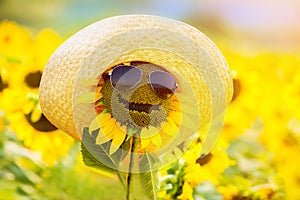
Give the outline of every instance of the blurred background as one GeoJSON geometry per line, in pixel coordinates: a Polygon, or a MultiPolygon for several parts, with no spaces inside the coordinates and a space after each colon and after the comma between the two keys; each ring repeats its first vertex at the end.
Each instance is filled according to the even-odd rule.
{"type": "Polygon", "coordinates": [[[161,181],[160,199],[231,199],[238,200],[267,199],[300,199],[300,173],[297,168],[300,164],[300,38],[300,1],[294,0],[181,0],[122,0],[85,0],[0,0],[0,200],[21,199],[123,199],[124,192],[114,175],[92,172],[82,164],[80,154],[80,144],[53,127],[41,113],[37,98],[39,81],[46,62],[55,49],[67,38],[84,27],[103,18],[123,14],[146,14],[157,15],[183,21],[196,27],[213,40],[222,51],[232,71],[235,89],[234,98],[227,111],[222,137],[208,160],[197,164],[200,145],[196,142],[181,160],[161,172],[161,181]],[[172,181],[165,177],[175,177],[172,181]]]}
{"type": "Polygon", "coordinates": [[[185,1],[175,0],[167,0],[163,1],[155,0],[128,0],[124,1],[118,0],[109,1],[101,0],[31,0],[24,1],[18,0],[0,0],[0,19],[11,19],[16,21],[21,24],[25,25],[36,31],[46,27],[54,29],[60,34],[64,36],[76,31],[89,24],[103,18],[115,15],[128,14],[149,14],[162,16],[185,21],[197,26],[204,31],[210,31],[225,36],[229,34],[236,40],[243,35],[245,39],[252,40],[268,46],[278,45],[283,46],[289,49],[295,49],[299,43],[299,28],[300,10],[299,1],[295,0],[274,0],[276,1],[266,0],[262,1],[256,0],[252,1],[248,0],[243,1],[227,0],[189,0],[185,1]],[[238,37],[231,35],[236,33],[238,37]]]}

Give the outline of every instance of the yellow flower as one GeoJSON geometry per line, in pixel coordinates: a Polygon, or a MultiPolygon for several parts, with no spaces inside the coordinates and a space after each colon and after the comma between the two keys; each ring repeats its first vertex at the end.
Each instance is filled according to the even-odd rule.
{"type": "Polygon", "coordinates": [[[26,28],[21,27],[14,23],[5,21],[0,24],[0,40],[3,44],[0,49],[1,77],[6,86],[0,93],[0,108],[4,111],[6,116],[9,121],[9,128],[17,133],[18,139],[22,140],[27,147],[40,152],[44,161],[50,165],[54,164],[57,159],[65,155],[73,144],[73,140],[66,136],[47,120],[41,111],[37,96],[39,84],[43,69],[50,55],[62,40],[57,34],[50,30],[44,30],[40,32],[36,38],[31,37],[26,28]]]}
{"type": "MultiPolygon", "coordinates": [[[[117,106],[115,109],[122,114],[117,113],[114,117],[110,103],[112,101],[113,90],[109,79],[103,79],[103,76],[97,84],[96,92],[85,93],[77,98],[75,99],[76,103],[88,103],[95,102],[95,109],[98,113],[97,117],[93,120],[89,126],[90,133],[96,130],[100,130],[95,143],[100,145],[109,141],[112,142],[109,153],[111,154],[115,153],[129,135],[129,136],[138,131],[136,130],[140,128],[138,148],[138,152],[153,152],[156,150],[168,145],[176,135],[179,130],[179,126],[181,125],[181,113],[180,104],[175,95],[171,98],[167,100],[161,100],[160,104],[165,108],[160,111],[154,110],[154,112],[139,112],[135,110],[129,110],[133,120],[137,120],[128,123],[129,119],[121,116],[127,111],[121,112],[122,109],[126,109],[123,103],[114,102],[117,106]],[[150,121],[144,124],[135,125],[141,121],[150,119],[156,122],[150,125],[150,121]],[[165,110],[169,113],[165,117],[165,110]]],[[[148,85],[147,90],[143,91],[143,95],[147,95],[149,98],[157,99],[157,97],[148,85]],[[144,93],[150,93],[150,95],[144,93]]],[[[153,65],[152,67],[148,66],[147,70],[154,68],[158,68],[153,65]]],[[[86,83],[90,82],[96,84],[92,81],[86,81],[86,83]]],[[[143,71],[142,65],[137,67],[140,67],[143,71]]],[[[151,65],[149,64],[143,64],[146,65],[151,65]]]]}
{"type": "Polygon", "coordinates": [[[222,194],[224,200],[231,200],[236,196],[238,195],[239,191],[234,185],[228,185],[226,186],[220,186],[217,188],[218,192],[222,194]]]}
{"type": "Polygon", "coordinates": [[[234,140],[237,136],[247,132],[250,127],[254,126],[255,130],[251,132],[252,137],[258,137],[257,142],[259,146],[261,142],[273,157],[272,163],[269,163],[271,170],[276,171],[278,177],[283,181],[278,184],[280,188],[267,188],[253,192],[264,199],[268,194],[270,199],[274,195],[276,196],[283,187],[286,194],[286,199],[296,199],[300,196],[299,192],[299,175],[297,167],[300,161],[298,159],[300,139],[299,136],[299,121],[300,117],[299,112],[300,99],[299,90],[299,63],[299,54],[277,52],[257,53],[251,52],[247,52],[243,55],[240,53],[233,53],[228,49],[225,53],[230,66],[235,70],[236,79],[240,81],[241,89],[238,96],[231,104],[228,109],[223,134],[228,140],[234,140]]]}
{"type": "MultiPolygon", "coordinates": [[[[229,144],[222,138],[218,142],[212,152],[206,156],[200,157],[201,148],[202,148],[201,140],[203,137],[203,133],[200,138],[196,138],[188,150],[184,153],[182,157],[176,164],[171,166],[171,168],[164,169],[161,171],[162,177],[162,187],[166,187],[168,185],[172,185],[168,188],[166,193],[161,192],[161,196],[167,198],[167,194],[172,195],[182,194],[177,198],[189,199],[193,199],[192,196],[194,188],[204,182],[209,181],[216,185],[219,183],[218,181],[223,172],[229,167],[235,164],[235,161],[231,160],[228,156],[225,150],[227,149],[229,144]]],[[[199,133],[203,132],[202,129],[199,133]]]]}
{"type": "Polygon", "coordinates": [[[178,199],[185,200],[191,200],[195,199],[193,197],[193,190],[189,184],[185,182],[184,183],[182,189],[182,194],[177,197],[178,199]]]}
{"type": "Polygon", "coordinates": [[[240,55],[230,54],[227,58],[230,66],[232,70],[233,81],[234,85],[234,89],[233,100],[228,106],[226,110],[226,116],[223,129],[223,136],[226,140],[231,141],[244,132],[245,128],[249,128],[255,119],[256,121],[257,116],[255,112],[255,108],[254,99],[257,99],[257,93],[253,85],[257,85],[256,81],[259,80],[257,74],[248,70],[244,63],[245,58],[240,55]],[[245,113],[247,113],[247,117],[244,117],[245,113]]]}
{"type": "Polygon", "coordinates": [[[228,148],[228,143],[221,138],[214,149],[213,149],[211,153],[203,157],[199,158],[202,145],[201,143],[196,141],[191,147],[183,156],[184,160],[186,160],[188,164],[186,170],[187,172],[185,176],[185,181],[189,183],[193,189],[197,185],[203,181],[210,181],[215,184],[219,183],[218,182],[218,177],[230,166],[234,165],[236,163],[232,160],[230,160],[225,150],[228,148]]]}
{"type": "Polygon", "coordinates": [[[6,116],[9,121],[9,128],[14,131],[15,131],[19,140],[23,141],[25,146],[33,150],[41,152],[42,159],[48,164],[50,165],[54,164],[57,159],[67,154],[69,150],[73,143],[73,140],[65,135],[54,126],[45,118],[41,112],[38,101],[37,94],[29,93],[26,89],[21,87],[19,90],[13,89],[8,89],[4,91],[1,100],[1,104],[6,116]],[[16,101],[12,101],[11,99],[16,99],[16,101]]]}

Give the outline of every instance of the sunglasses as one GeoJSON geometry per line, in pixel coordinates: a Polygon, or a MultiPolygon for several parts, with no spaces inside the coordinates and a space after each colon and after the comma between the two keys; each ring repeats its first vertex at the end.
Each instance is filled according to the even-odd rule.
{"type": "MultiPolygon", "coordinates": [[[[131,90],[137,86],[141,80],[143,72],[138,68],[130,65],[120,65],[116,67],[108,74],[110,77],[110,81],[113,88],[118,91],[122,91],[131,90]]],[[[150,73],[148,77],[150,85],[155,94],[159,97],[163,99],[167,99],[171,97],[174,93],[178,85],[174,76],[166,72],[160,71],[154,71],[150,73]]]]}

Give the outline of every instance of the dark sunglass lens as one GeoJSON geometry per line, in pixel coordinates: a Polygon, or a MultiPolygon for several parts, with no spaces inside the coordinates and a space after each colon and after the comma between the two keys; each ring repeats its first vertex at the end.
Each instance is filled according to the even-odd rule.
{"type": "Polygon", "coordinates": [[[115,89],[120,90],[126,90],[131,89],[137,85],[140,80],[142,75],[141,71],[137,68],[131,66],[121,65],[123,66],[119,66],[113,69],[110,79],[112,85],[115,89]]]}
{"type": "Polygon", "coordinates": [[[150,73],[149,78],[150,84],[154,92],[161,98],[166,99],[170,98],[173,94],[177,87],[176,83],[176,79],[170,74],[166,72],[157,71],[150,73]]]}

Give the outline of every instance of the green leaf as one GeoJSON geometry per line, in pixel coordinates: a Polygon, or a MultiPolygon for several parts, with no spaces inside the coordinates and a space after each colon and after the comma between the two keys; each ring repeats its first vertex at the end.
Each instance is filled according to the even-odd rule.
{"type": "Polygon", "coordinates": [[[155,200],[157,199],[157,197],[159,189],[159,182],[158,175],[157,171],[153,169],[154,164],[158,161],[155,158],[155,157],[148,153],[145,153],[141,158],[141,159],[139,163],[139,170],[144,172],[139,175],[140,176],[140,180],[142,184],[142,189],[143,187],[144,191],[148,198],[155,200]]]}
{"type": "Polygon", "coordinates": [[[92,167],[98,170],[104,171],[108,173],[114,173],[115,171],[115,170],[109,167],[108,167],[95,158],[84,145],[85,144],[81,143],[81,150],[83,158],[83,161],[86,166],[92,167]]]}
{"type": "Polygon", "coordinates": [[[16,180],[20,182],[25,184],[32,185],[34,184],[28,177],[26,174],[26,172],[19,166],[15,163],[11,162],[9,164],[3,167],[5,171],[6,170],[10,172],[14,175],[16,180]]]}
{"type": "Polygon", "coordinates": [[[122,183],[126,183],[124,177],[122,173],[118,171],[119,165],[119,164],[126,156],[130,147],[129,143],[130,141],[123,143],[119,149],[112,155],[109,154],[109,151],[111,143],[110,141],[101,145],[96,144],[96,140],[95,139],[99,131],[92,131],[92,136],[90,133],[89,135],[89,130],[88,128],[84,128],[82,137],[81,150],[84,164],[90,167],[92,167],[98,170],[104,171],[108,173],[117,173],[117,174],[121,180],[122,183]]]}

